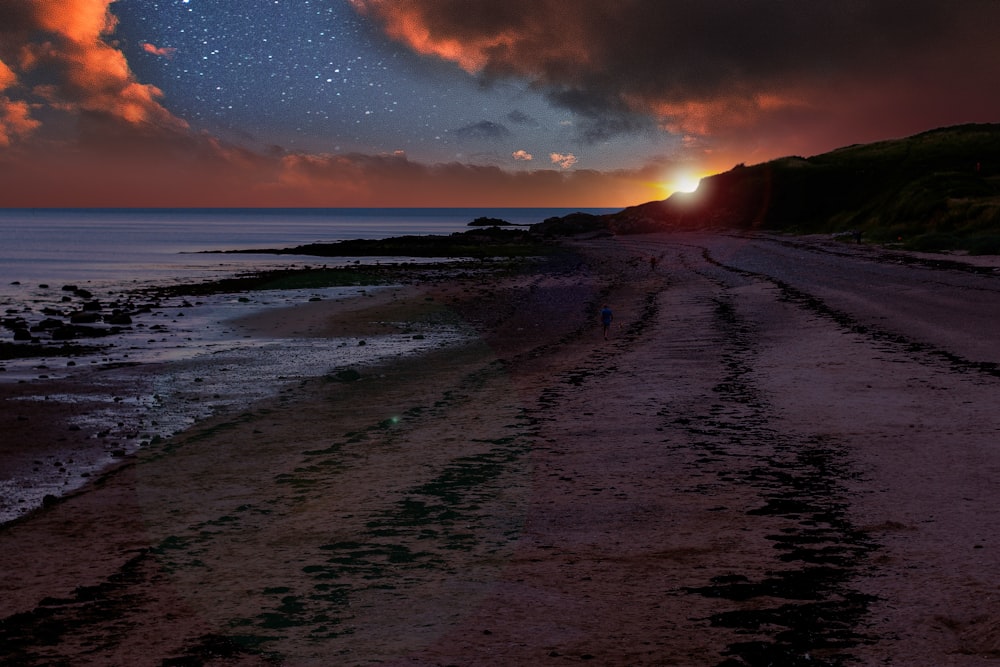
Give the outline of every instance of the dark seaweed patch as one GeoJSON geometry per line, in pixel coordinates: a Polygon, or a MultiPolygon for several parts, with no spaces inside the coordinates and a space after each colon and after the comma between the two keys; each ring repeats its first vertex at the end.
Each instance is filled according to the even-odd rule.
{"type": "Polygon", "coordinates": [[[241,635],[231,636],[216,634],[208,634],[199,638],[196,644],[185,649],[181,655],[165,659],[161,663],[162,667],[196,667],[207,664],[214,660],[233,660],[246,656],[253,656],[266,663],[273,664],[281,664],[281,660],[276,656],[262,651],[261,646],[268,641],[273,641],[276,637],[249,636],[241,635]]]}
{"type": "MultiPolygon", "coordinates": [[[[664,408],[660,413],[671,428],[680,428],[691,438],[687,446],[704,454],[697,459],[700,474],[713,472],[718,482],[755,489],[762,502],[745,513],[750,517],[781,521],[766,537],[775,547],[774,567],[762,574],[735,572],[715,576],[706,585],[686,588],[684,592],[719,600],[724,609],[704,619],[712,626],[732,629],[748,638],[727,647],[722,665],[839,665],[854,661],[849,649],[872,640],[858,631],[873,598],[852,589],[852,583],[877,546],[848,520],[849,501],[844,481],[855,478],[846,451],[830,438],[789,433],[770,427],[771,407],[753,382],[756,331],[742,318],[724,291],[714,301],[714,324],[720,334],[722,377],[712,389],[713,403],[678,418],[676,409],[664,408]]],[[[693,485],[694,492],[712,489],[713,483],[693,485]]]]}
{"type": "Polygon", "coordinates": [[[269,589],[264,593],[281,598],[255,618],[245,619],[244,624],[269,629],[305,627],[312,637],[327,638],[354,632],[350,625],[352,596],[364,591],[397,591],[419,583],[423,570],[442,571],[450,567],[450,551],[468,551],[485,545],[487,549],[498,549],[510,539],[511,530],[497,536],[483,530],[482,508],[506,489],[502,481],[528,449],[518,434],[479,442],[493,445],[488,451],[454,459],[433,478],[406,491],[403,498],[388,509],[373,516],[357,539],[336,541],[320,546],[321,560],[301,569],[314,583],[311,591],[301,595],[288,586],[269,589]]]}
{"type": "Polygon", "coordinates": [[[83,638],[95,652],[111,649],[118,644],[118,638],[128,632],[133,625],[128,619],[129,613],[144,602],[141,598],[128,592],[133,585],[145,580],[149,552],[144,550],[125,563],[104,582],[93,586],[77,587],[70,598],[46,598],[32,611],[15,614],[0,620],[0,645],[4,645],[4,664],[29,666],[59,664],[70,664],[65,661],[52,662],[44,648],[58,645],[68,636],[83,638]],[[104,632],[105,627],[115,627],[115,632],[104,632]]]}

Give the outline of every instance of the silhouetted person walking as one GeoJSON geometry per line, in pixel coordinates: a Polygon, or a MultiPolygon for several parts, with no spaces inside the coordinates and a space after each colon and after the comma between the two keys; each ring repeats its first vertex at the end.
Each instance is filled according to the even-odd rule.
{"type": "Polygon", "coordinates": [[[611,324],[613,320],[613,313],[608,305],[604,305],[600,313],[601,323],[602,323],[604,339],[608,341],[608,336],[611,324]]]}

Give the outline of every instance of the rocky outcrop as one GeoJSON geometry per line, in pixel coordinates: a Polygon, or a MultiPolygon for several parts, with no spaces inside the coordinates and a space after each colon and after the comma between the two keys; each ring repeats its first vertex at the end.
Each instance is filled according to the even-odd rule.
{"type": "MultiPolygon", "coordinates": [[[[0,359],[6,359],[54,355],[63,356],[84,350],[66,343],[82,339],[95,339],[120,334],[129,329],[133,323],[133,317],[138,314],[151,312],[155,304],[137,304],[127,299],[111,302],[102,302],[89,290],[73,285],[65,285],[60,288],[64,295],[52,299],[68,306],[64,309],[47,305],[37,311],[28,308],[7,310],[6,316],[0,319],[0,327],[8,331],[13,342],[0,342],[0,359]],[[58,346],[45,343],[59,343],[58,346]]],[[[47,285],[39,285],[39,289],[48,289],[47,285]]]]}

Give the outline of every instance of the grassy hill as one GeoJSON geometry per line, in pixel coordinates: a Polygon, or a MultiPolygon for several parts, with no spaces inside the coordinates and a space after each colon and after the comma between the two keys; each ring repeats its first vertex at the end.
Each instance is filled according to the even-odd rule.
{"type": "Polygon", "coordinates": [[[679,229],[717,227],[805,233],[839,233],[862,232],[864,240],[882,243],[897,243],[912,249],[929,250],[963,249],[973,253],[1000,254],[1000,123],[942,128],[903,139],[851,146],[813,157],[788,157],[753,166],[740,165],[727,172],[705,178],[696,194],[675,194],[667,200],[647,203],[601,217],[600,224],[619,234],[679,229]]]}

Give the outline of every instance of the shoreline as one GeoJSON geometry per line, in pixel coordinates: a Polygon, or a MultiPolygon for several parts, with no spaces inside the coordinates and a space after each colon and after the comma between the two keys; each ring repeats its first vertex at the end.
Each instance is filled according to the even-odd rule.
{"type": "MultiPolygon", "coordinates": [[[[0,526],[26,518],[44,506],[86,489],[107,470],[146,447],[177,435],[210,417],[277,395],[285,385],[325,374],[324,366],[365,366],[405,354],[419,354],[439,346],[459,343],[471,333],[430,298],[422,302],[421,290],[455,277],[467,281],[524,270],[541,259],[532,257],[471,262],[468,258],[440,257],[432,260],[361,263],[347,260],[337,267],[308,265],[248,271],[216,279],[142,287],[118,296],[114,306],[127,304],[135,320],[105,336],[77,339],[60,348],[51,341],[7,343],[33,352],[0,361],[0,401],[13,408],[4,411],[0,425],[10,436],[0,450],[0,526]],[[331,345],[332,360],[313,353],[311,338],[331,345]],[[212,378],[220,368],[225,377],[216,383],[212,378]],[[266,366],[272,376],[247,366],[266,366]],[[274,383],[275,389],[252,389],[274,383]]],[[[96,296],[72,286],[51,289],[88,300],[96,296]]],[[[35,302],[36,318],[44,317],[54,302],[43,309],[35,302]]],[[[108,310],[111,295],[97,295],[108,310]]]]}
{"type": "Polygon", "coordinates": [[[138,454],[87,490],[0,530],[0,568],[20,574],[0,587],[0,638],[20,664],[58,662],[154,665],[170,660],[206,664],[537,664],[590,660],[610,665],[707,664],[753,660],[974,665],[1000,654],[1000,620],[994,603],[1000,517],[993,473],[1000,465],[994,445],[999,354],[980,340],[994,330],[1000,291],[994,276],[898,263],[890,256],[791,239],[665,234],[567,243],[577,255],[484,281],[474,274],[430,280],[352,302],[349,310],[322,302],[261,312],[241,324],[293,336],[339,335],[356,320],[368,333],[415,321],[434,326],[455,322],[475,333],[462,344],[380,362],[354,377],[293,380],[272,398],[207,419],[138,454]],[[596,315],[602,302],[616,311],[610,341],[603,342],[596,315]]]}
{"type": "MultiPolygon", "coordinates": [[[[2,426],[8,437],[0,450],[0,525],[26,518],[39,508],[81,490],[139,450],[169,438],[218,413],[230,412],[280,393],[282,386],[349,366],[367,366],[386,358],[456,343],[466,334],[448,325],[432,327],[420,321],[418,308],[401,315],[412,322],[390,321],[392,302],[418,291],[414,286],[373,285],[319,290],[263,291],[237,297],[223,294],[221,302],[187,303],[176,311],[188,317],[172,321],[173,334],[160,345],[145,345],[118,335],[95,355],[75,354],[67,358],[40,357],[6,363],[6,372],[0,380],[0,399],[6,406],[2,426]],[[367,321],[370,312],[386,311],[380,321],[367,321]],[[311,351],[314,344],[327,348],[311,351]]],[[[151,317],[167,313],[169,305],[163,302],[151,317]]],[[[133,338],[145,337],[140,330],[133,338]]]]}

